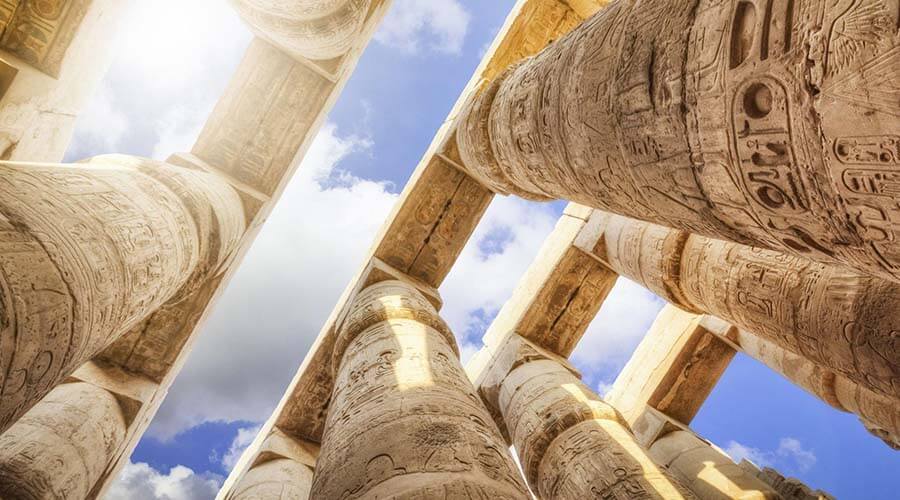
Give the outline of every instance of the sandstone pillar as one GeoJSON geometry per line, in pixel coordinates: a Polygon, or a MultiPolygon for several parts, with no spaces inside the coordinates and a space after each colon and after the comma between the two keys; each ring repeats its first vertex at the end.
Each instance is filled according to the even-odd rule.
{"type": "Polygon", "coordinates": [[[261,464],[250,469],[238,484],[234,488],[235,494],[231,499],[236,500],[304,500],[309,498],[313,477],[313,469],[302,463],[286,458],[280,458],[261,464]]]}
{"type": "Polygon", "coordinates": [[[685,482],[696,495],[703,500],[760,499],[777,499],[781,498],[772,488],[739,466],[725,453],[686,430],[678,430],[667,434],[654,442],[649,449],[650,456],[659,464],[663,466],[685,482]]]}
{"type": "Polygon", "coordinates": [[[244,227],[244,216],[240,198],[228,185],[213,176],[152,161],[121,156],[98,157],[85,164],[65,165],[0,163],[0,318],[2,367],[0,375],[0,432],[8,427],[68,375],[169,299],[192,291],[217,270],[233,250],[244,227]]]}
{"type": "Polygon", "coordinates": [[[900,328],[900,285],[858,273],[843,267],[821,264],[785,254],[707,238],[617,216],[609,216],[604,235],[594,252],[615,271],[642,284],[685,310],[710,314],[757,335],[824,368],[844,376],[865,388],[895,399],[900,398],[900,357],[893,339],[900,328]]]}
{"type": "Polygon", "coordinates": [[[502,383],[499,398],[501,412],[527,478],[533,489],[541,498],[579,499],[586,498],[672,499],[695,497],[654,462],[636,442],[627,425],[616,410],[590,391],[577,377],[556,361],[540,359],[521,364],[510,372],[502,383]]]}
{"type": "Polygon", "coordinates": [[[114,396],[105,390],[90,384],[79,382],[59,385],[0,437],[0,497],[9,500],[55,499],[85,499],[106,468],[108,462],[124,440],[126,429],[126,422],[119,404],[114,396]]]}
{"type": "Polygon", "coordinates": [[[232,0],[233,4],[247,23],[262,36],[289,52],[311,60],[326,60],[340,57],[349,50],[359,33],[369,11],[371,0],[232,0]]]}
{"type": "Polygon", "coordinates": [[[383,281],[366,288],[354,299],[342,324],[333,352],[335,381],[311,493],[312,498],[478,498],[518,499],[526,497],[526,491],[498,431],[460,366],[454,337],[433,306],[411,285],[398,281],[383,281]]]}
{"type": "Polygon", "coordinates": [[[612,3],[567,36],[493,82],[477,97],[462,118],[458,139],[464,167],[494,191],[536,199],[560,198],[704,235],[800,255],[821,262],[839,262],[876,276],[900,282],[900,211],[896,203],[900,157],[897,120],[900,104],[895,96],[900,44],[898,0],[863,0],[855,3],[781,2],[773,0],[622,0],[612,3]]]}
{"type": "Polygon", "coordinates": [[[0,4],[0,160],[58,162],[62,160],[71,139],[78,116],[96,90],[110,63],[116,46],[114,40],[131,2],[120,0],[3,0],[0,4]]]}
{"type": "Polygon", "coordinates": [[[856,383],[844,376],[823,368],[798,355],[747,331],[714,327],[711,317],[704,322],[710,326],[709,330],[738,345],[742,352],[766,365],[800,387],[836,409],[857,415],[868,430],[893,448],[900,449],[900,407],[895,399],[873,391],[856,383]]]}

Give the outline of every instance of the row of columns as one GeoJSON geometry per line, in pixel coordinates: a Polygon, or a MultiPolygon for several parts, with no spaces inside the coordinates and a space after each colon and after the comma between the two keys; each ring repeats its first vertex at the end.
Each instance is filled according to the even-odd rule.
{"type": "Polygon", "coordinates": [[[840,263],[872,276],[900,282],[900,215],[894,197],[900,153],[895,147],[897,100],[888,98],[892,84],[880,75],[892,68],[900,41],[897,0],[864,0],[847,7],[828,4],[811,5],[760,0],[711,1],[616,0],[558,42],[494,80],[474,97],[462,115],[458,143],[465,169],[495,192],[541,200],[559,198],[703,235],[801,256],[822,263],[840,263]],[[825,28],[862,12],[886,21],[853,27],[853,33],[872,42],[853,50],[840,50],[841,41],[825,28]]]}

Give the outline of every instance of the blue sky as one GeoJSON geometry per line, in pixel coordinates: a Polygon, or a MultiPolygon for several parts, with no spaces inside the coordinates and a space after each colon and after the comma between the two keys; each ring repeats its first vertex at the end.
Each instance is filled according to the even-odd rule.
{"type": "MultiPolygon", "coordinates": [[[[386,22],[367,51],[297,175],[205,327],[189,361],[110,498],[175,500],[212,498],[242,448],[252,439],[255,427],[269,415],[408,178],[512,6],[513,0],[396,0],[386,22]]],[[[224,0],[139,0],[121,36],[118,58],[80,121],[68,158],[74,160],[110,151],[164,158],[171,152],[188,150],[251,38],[224,0]]],[[[838,413],[790,384],[755,361],[738,356],[693,424],[697,431],[731,453],[770,465],[844,499],[890,498],[900,483],[900,455],[867,434],[852,415],[838,413]]],[[[446,304],[443,314],[458,335],[464,358],[477,351],[480,337],[536,253],[561,211],[562,203],[538,205],[511,198],[496,199],[441,290],[446,304]]],[[[641,288],[622,279],[572,357],[590,385],[601,391],[612,381],[664,303],[641,288]]]]}

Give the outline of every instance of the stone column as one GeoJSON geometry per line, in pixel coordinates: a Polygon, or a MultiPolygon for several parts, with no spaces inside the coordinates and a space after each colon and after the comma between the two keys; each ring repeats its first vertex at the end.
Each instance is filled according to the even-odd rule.
{"type": "Polygon", "coordinates": [[[0,431],[4,430],[72,372],[169,299],[190,292],[215,273],[234,248],[245,226],[242,204],[234,190],[214,176],[148,160],[122,156],[98,157],[84,164],[64,165],[0,163],[0,354],[4,371],[0,374],[0,431]]]}
{"type": "Polygon", "coordinates": [[[618,216],[608,216],[604,235],[594,252],[613,270],[641,284],[685,310],[713,315],[761,337],[822,367],[846,377],[863,387],[894,399],[900,398],[900,361],[894,339],[900,328],[900,285],[841,267],[816,263],[803,258],[689,234],[618,216]]]}
{"type": "Polygon", "coordinates": [[[313,470],[309,466],[287,458],[279,458],[251,468],[234,488],[235,494],[231,499],[236,500],[304,500],[310,497],[310,491],[313,479],[313,470]]]}
{"type": "Polygon", "coordinates": [[[232,0],[233,5],[248,24],[265,38],[289,52],[311,60],[326,60],[340,57],[349,50],[359,33],[368,13],[372,0],[232,0]]]}
{"type": "MultiPolygon", "coordinates": [[[[896,400],[866,388],[841,375],[820,367],[803,357],[784,349],[773,343],[746,331],[737,331],[728,339],[738,345],[745,354],[763,363],[795,384],[838,410],[856,414],[867,429],[894,449],[900,450],[900,407],[896,400]]],[[[715,334],[721,329],[710,328],[715,334]]]]}
{"type": "Polygon", "coordinates": [[[488,85],[463,115],[458,140],[465,168],[491,189],[534,199],[560,198],[704,235],[800,255],[821,262],[839,262],[876,276],[900,282],[900,211],[896,203],[900,149],[896,116],[900,113],[895,83],[900,73],[895,54],[900,46],[898,0],[862,0],[851,5],[747,0],[622,0],[613,2],[573,32],[488,85]]]}
{"type": "Polygon", "coordinates": [[[431,304],[414,287],[402,281],[384,281],[367,287],[354,299],[342,324],[333,352],[335,379],[321,450],[317,464],[310,498],[481,498],[518,499],[527,497],[526,490],[496,426],[466,377],[459,362],[454,336],[431,304]]]}
{"type": "Polygon", "coordinates": [[[501,412],[529,483],[539,497],[572,499],[591,498],[667,499],[696,498],[654,462],[636,442],[627,425],[617,411],[593,393],[572,373],[555,361],[546,358],[526,362],[513,369],[502,382],[499,399],[501,412]]]}
{"type": "Polygon", "coordinates": [[[79,382],[59,385],[0,437],[0,497],[9,500],[55,499],[85,499],[125,437],[126,422],[119,404],[114,396],[105,390],[90,384],[79,382]]]}
{"type": "Polygon", "coordinates": [[[650,456],[659,464],[663,466],[685,482],[698,497],[704,500],[723,500],[740,499],[744,500],[781,499],[779,495],[765,483],[739,466],[724,452],[699,438],[688,430],[677,430],[669,433],[654,442],[649,449],[650,456]]]}

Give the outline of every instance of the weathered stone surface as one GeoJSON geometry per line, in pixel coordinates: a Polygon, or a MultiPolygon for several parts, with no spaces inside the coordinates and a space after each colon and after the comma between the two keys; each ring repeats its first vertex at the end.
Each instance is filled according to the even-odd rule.
{"type": "Polygon", "coordinates": [[[7,500],[29,500],[48,499],[65,500],[86,498],[125,436],[126,424],[116,399],[111,393],[87,383],[67,383],[57,387],[0,437],[0,496],[7,500]]]}
{"type": "Polygon", "coordinates": [[[528,198],[560,198],[704,235],[791,253],[821,262],[839,262],[874,276],[900,282],[900,211],[895,198],[900,157],[897,121],[900,36],[897,0],[867,0],[845,4],[696,0],[625,0],[613,2],[567,36],[509,72],[478,97],[460,119],[460,155],[468,171],[488,186],[528,198]]]}
{"type": "Polygon", "coordinates": [[[262,464],[250,469],[241,481],[235,488],[236,494],[228,500],[303,500],[308,499],[313,478],[313,470],[307,465],[285,458],[280,458],[262,464]]]}
{"type": "Polygon", "coordinates": [[[702,406],[735,355],[735,350],[706,329],[701,322],[702,318],[669,305],[662,310],[626,365],[619,374],[605,400],[621,412],[630,425],[634,426],[648,406],[685,425],[689,425],[702,406]]]}
{"type": "Polygon", "coordinates": [[[674,499],[695,497],[664,470],[656,465],[634,439],[623,419],[613,407],[604,402],[567,369],[555,361],[546,359],[527,362],[513,369],[503,381],[499,398],[500,408],[529,484],[541,498],[579,499],[584,498],[674,499]]]}
{"type": "Polygon", "coordinates": [[[737,464],[725,453],[687,431],[674,431],[657,440],[649,449],[650,457],[676,475],[702,500],[723,500],[740,499],[744,500],[781,499],[780,495],[767,484],[737,464]]]}
{"type": "Polygon", "coordinates": [[[651,224],[617,216],[609,216],[610,227],[617,228],[604,236],[598,254],[604,257],[610,268],[656,291],[686,310],[705,312],[758,335],[823,367],[845,376],[867,388],[893,398],[900,398],[900,359],[897,333],[900,329],[900,284],[855,272],[845,267],[816,263],[804,258],[693,235],[686,238],[677,230],[666,231],[651,224]],[[655,241],[684,241],[683,245],[636,245],[645,234],[653,234],[655,241]]]}
{"type": "Polygon", "coordinates": [[[786,500],[836,500],[832,495],[820,490],[814,490],[797,479],[785,477],[777,471],[771,468],[767,467],[760,470],[757,466],[748,460],[744,459],[739,465],[743,468],[768,484],[786,500]]]}
{"type": "Polygon", "coordinates": [[[372,0],[232,0],[233,4],[247,23],[265,37],[271,40],[288,52],[313,60],[326,60],[344,55],[352,46],[366,18],[372,0]]]}
{"type": "Polygon", "coordinates": [[[430,302],[414,288],[400,281],[384,281],[365,288],[353,301],[334,348],[336,378],[311,494],[311,498],[523,498],[526,492],[498,432],[460,366],[453,336],[430,302]]]}
{"type": "Polygon", "coordinates": [[[179,294],[188,294],[202,281],[216,271],[233,250],[245,225],[239,198],[228,185],[208,175],[142,159],[118,157],[99,157],[86,164],[72,166],[0,164],[0,287],[2,342],[0,347],[4,368],[0,406],[0,428],[7,428],[59,382],[166,301],[179,294]]]}

